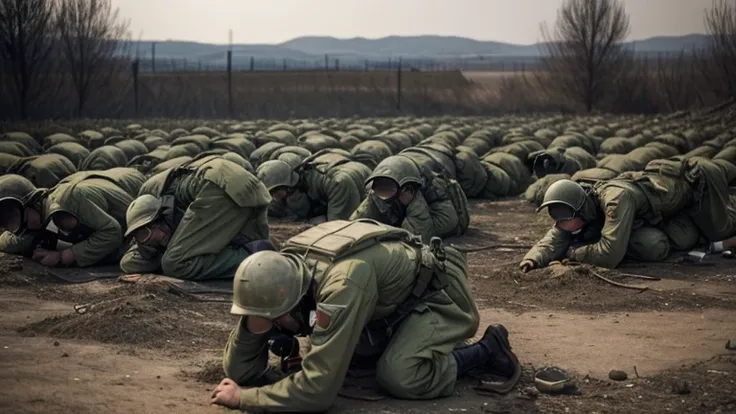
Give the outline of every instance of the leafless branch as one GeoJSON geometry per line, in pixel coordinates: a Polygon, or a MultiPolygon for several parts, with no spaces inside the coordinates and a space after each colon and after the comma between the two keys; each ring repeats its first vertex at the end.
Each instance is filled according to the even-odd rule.
{"type": "Polygon", "coordinates": [[[55,37],[53,27],[53,20],[55,4],[52,0],[0,0],[0,70],[3,80],[10,83],[9,88],[11,92],[15,107],[21,119],[27,119],[30,115],[31,105],[37,101],[46,91],[46,81],[51,73],[52,55],[55,37]]]}
{"type": "Polygon", "coordinates": [[[74,85],[77,99],[76,115],[81,116],[93,88],[103,86],[125,66],[121,65],[126,47],[129,43],[125,40],[129,23],[120,19],[118,9],[113,9],[110,0],[64,0],[58,8],[57,21],[61,44],[61,52],[74,85]]]}
{"type": "Polygon", "coordinates": [[[629,57],[628,53],[622,48],[621,43],[629,33],[629,19],[622,2],[618,0],[565,0],[558,13],[554,28],[550,30],[546,24],[542,24],[541,31],[544,42],[542,46],[544,55],[541,60],[540,83],[558,95],[577,103],[582,103],[588,113],[594,109],[606,91],[613,87],[629,57]]]}

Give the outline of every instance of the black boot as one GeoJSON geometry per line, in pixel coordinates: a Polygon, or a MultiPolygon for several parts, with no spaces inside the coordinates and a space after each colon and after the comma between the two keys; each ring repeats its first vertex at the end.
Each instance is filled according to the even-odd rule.
{"type": "Polygon", "coordinates": [[[508,378],[510,378],[515,375],[517,368],[517,360],[511,349],[508,339],[508,332],[503,325],[491,325],[486,330],[483,337],[477,342],[468,346],[456,349],[452,352],[457,364],[457,376],[460,377],[466,375],[472,370],[479,369],[508,378]]]}

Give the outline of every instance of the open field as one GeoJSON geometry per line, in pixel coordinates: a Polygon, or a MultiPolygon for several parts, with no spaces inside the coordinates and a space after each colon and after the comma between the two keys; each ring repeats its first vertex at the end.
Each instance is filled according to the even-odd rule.
{"type": "MultiPolygon", "coordinates": [[[[511,342],[528,371],[516,391],[505,397],[478,396],[466,381],[455,397],[429,402],[404,402],[387,398],[373,403],[340,397],[333,412],[432,412],[531,412],[554,413],[577,412],[623,413],[642,412],[736,412],[736,353],[723,350],[727,339],[736,337],[736,275],[730,262],[720,262],[711,267],[693,268],[671,263],[633,267],[625,265],[620,271],[659,276],[664,280],[646,283],[652,288],[641,293],[608,285],[584,272],[561,269],[538,270],[525,275],[515,269],[523,251],[499,249],[469,254],[471,281],[483,319],[481,324],[502,323],[509,328],[511,342]],[[538,396],[528,387],[533,367],[553,364],[576,373],[580,396],[538,396]],[[611,368],[627,371],[630,380],[617,383],[606,378],[611,368]],[[687,381],[691,393],[684,395],[673,394],[672,384],[687,381]]],[[[57,283],[34,264],[3,256],[0,262],[0,305],[4,314],[0,326],[0,388],[0,405],[6,413],[54,412],[58,413],[133,412],[143,413],[168,412],[208,413],[221,411],[208,406],[208,393],[220,379],[218,372],[221,349],[236,318],[228,314],[229,304],[193,302],[156,287],[134,289],[114,281],[99,281],[75,286],[57,283]],[[103,306],[84,315],[75,315],[72,305],[118,299],[117,312],[103,306]],[[99,322],[109,323],[110,329],[100,329],[99,322]],[[87,317],[87,324],[72,323],[87,317]]],[[[473,227],[470,235],[450,242],[477,245],[490,242],[530,244],[540,237],[550,225],[546,217],[534,215],[532,207],[518,200],[473,203],[473,227]]],[[[274,223],[274,238],[282,240],[295,232],[297,225],[274,223]]]]}
{"type": "MultiPolygon", "coordinates": [[[[525,370],[521,383],[507,396],[477,395],[472,380],[462,381],[454,397],[433,401],[399,401],[382,395],[371,382],[350,377],[332,412],[365,413],[435,413],[458,412],[509,413],[736,413],[736,352],[724,349],[727,340],[736,341],[736,262],[714,254],[698,265],[682,260],[688,253],[671,249],[667,259],[656,263],[623,261],[616,270],[558,264],[524,274],[517,269],[522,256],[551,226],[550,217],[534,212],[546,179],[537,177],[535,153],[579,154],[561,159],[567,173],[605,181],[620,173],[642,171],[651,161],[681,156],[706,158],[719,165],[732,189],[736,184],[736,105],[730,100],[707,110],[677,113],[661,117],[641,116],[508,115],[496,117],[313,118],[309,119],[204,121],[199,119],[88,120],[0,125],[0,132],[17,131],[2,138],[1,174],[20,174],[37,184],[44,176],[33,162],[48,153],[60,154],[79,170],[103,148],[120,153],[120,157],[98,158],[97,169],[129,166],[150,177],[157,166],[210,151],[231,152],[253,167],[284,153],[301,154],[327,148],[348,151],[360,162],[371,165],[390,155],[418,146],[454,175],[469,199],[471,218],[466,234],[445,241],[467,249],[471,286],[482,317],[481,326],[503,322],[525,370]],[[531,383],[535,368],[555,364],[575,375],[579,392],[572,395],[540,395],[531,383]],[[615,368],[629,374],[625,381],[609,380],[608,373],[615,368]],[[638,287],[634,290],[607,283],[595,275],[638,287]],[[638,279],[631,275],[649,276],[659,280],[638,279]]],[[[223,412],[208,405],[210,391],[222,378],[222,349],[236,318],[229,314],[229,294],[190,295],[158,282],[122,283],[118,269],[71,270],[82,273],[111,273],[112,277],[79,284],[62,283],[57,270],[50,270],[18,256],[0,255],[0,406],[3,413],[96,413],[223,412]],[[87,312],[76,310],[74,305],[86,305],[87,312]]],[[[277,244],[305,229],[304,220],[293,222],[270,218],[271,237],[277,244]]]]}

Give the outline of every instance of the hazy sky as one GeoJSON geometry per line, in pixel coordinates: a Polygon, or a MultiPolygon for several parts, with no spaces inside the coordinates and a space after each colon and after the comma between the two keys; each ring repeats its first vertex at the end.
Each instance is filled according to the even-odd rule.
{"type": "MultiPolygon", "coordinates": [[[[234,43],[277,43],[304,35],[327,35],[341,38],[360,37],[376,38],[391,35],[415,35],[430,34],[463,36],[477,39],[529,44],[539,40],[539,24],[543,21],[553,22],[562,0],[112,0],[113,5],[119,8],[122,16],[130,19],[130,29],[136,40],[142,32],[143,40],[187,40],[223,44],[228,42],[228,29],[233,29],[234,43]]],[[[703,32],[703,11],[712,4],[712,0],[624,0],[630,16],[631,31],[628,39],[633,40],[660,35],[673,35],[703,32]]]]}

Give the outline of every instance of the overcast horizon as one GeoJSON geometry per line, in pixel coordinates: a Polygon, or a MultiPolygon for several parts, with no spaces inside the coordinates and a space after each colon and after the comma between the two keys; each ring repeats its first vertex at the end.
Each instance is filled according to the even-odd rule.
{"type": "MultiPolygon", "coordinates": [[[[390,36],[414,36],[431,35],[464,37],[485,41],[494,41],[526,45],[540,42],[540,25],[543,21],[552,26],[562,0],[372,0],[267,0],[263,1],[243,0],[112,0],[113,7],[119,7],[121,17],[130,20],[130,32],[134,40],[151,41],[188,41],[205,43],[228,44],[228,30],[233,29],[233,44],[277,44],[302,36],[328,36],[342,39],[360,37],[372,39],[390,36]]],[[[623,0],[629,13],[631,30],[627,41],[660,36],[675,36],[704,33],[703,11],[712,5],[712,0],[623,0]]]]}

